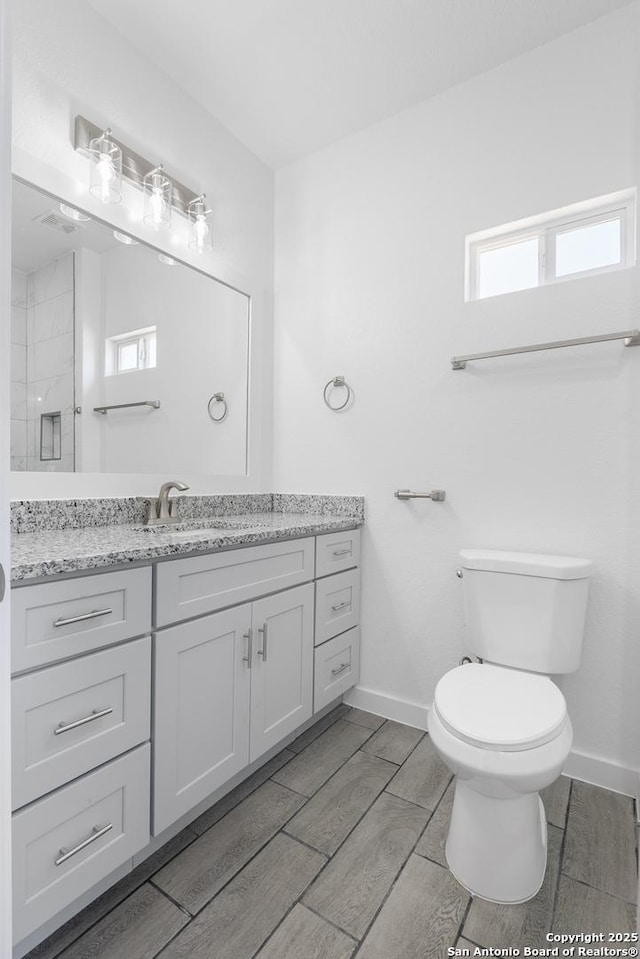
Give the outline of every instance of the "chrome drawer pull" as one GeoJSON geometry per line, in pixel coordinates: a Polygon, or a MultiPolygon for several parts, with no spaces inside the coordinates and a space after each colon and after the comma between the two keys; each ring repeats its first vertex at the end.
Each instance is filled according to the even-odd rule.
{"type": "Polygon", "coordinates": [[[86,621],[111,614],[114,611],[110,608],[104,608],[106,609],[96,610],[73,617],[69,618],[56,620],[53,624],[54,628],[64,627],[69,625],[86,621]]]}
{"type": "Polygon", "coordinates": [[[100,838],[113,829],[113,824],[110,823],[101,828],[93,826],[93,834],[69,851],[62,847],[59,851],[60,855],[54,862],[56,866],[60,866],[76,854],[100,838]]]}
{"type": "Polygon", "coordinates": [[[102,710],[93,710],[91,714],[79,720],[69,723],[60,722],[58,726],[53,730],[53,734],[56,736],[79,727],[110,714],[114,711],[112,707],[109,707],[102,710]]]}
{"type": "Polygon", "coordinates": [[[242,657],[243,661],[247,663],[247,668],[250,669],[252,668],[252,657],[253,635],[253,631],[251,626],[248,631],[243,634],[243,638],[247,640],[247,655],[242,657]]]}
{"type": "Polygon", "coordinates": [[[331,607],[332,612],[337,612],[343,609],[351,606],[351,601],[345,601],[331,607]]]}
{"type": "Polygon", "coordinates": [[[331,670],[331,675],[336,676],[340,674],[346,670],[350,668],[351,663],[344,663],[336,668],[331,670]]]}
{"type": "Polygon", "coordinates": [[[267,662],[267,623],[265,622],[262,626],[258,628],[258,632],[262,633],[263,639],[262,649],[257,650],[257,654],[263,658],[263,662],[267,662]]]}
{"type": "Polygon", "coordinates": [[[333,551],[333,556],[337,556],[335,557],[346,555],[351,555],[353,550],[350,548],[344,548],[333,551]]]}

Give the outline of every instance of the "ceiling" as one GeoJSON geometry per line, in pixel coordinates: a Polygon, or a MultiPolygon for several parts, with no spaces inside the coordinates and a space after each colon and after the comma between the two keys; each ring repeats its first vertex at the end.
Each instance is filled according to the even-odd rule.
{"type": "Polygon", "coordinates": [[[631,0],[181,0],[85,0],[143,53],[271,167],[282,166],[621,7],[631,0]]]}

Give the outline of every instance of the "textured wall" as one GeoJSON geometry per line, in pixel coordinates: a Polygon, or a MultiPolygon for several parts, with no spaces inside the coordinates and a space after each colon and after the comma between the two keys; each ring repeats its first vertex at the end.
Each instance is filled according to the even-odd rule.
{"type": "MultiPolygon", "coordinates": [[[[465,651],[460,585],[454,574],[460,547],[486,547],[565,553],[591,558],[595,565],[582,670],[563,681],[575,727],[575,750],[635,770],[639,764],[640,586],[640,351],[613,344],[486,362],[452,373],[450,355],[631,328],[638,325],[638,272],[635,268],[468,304],[464,303],[464,235],[637,184],[638,174],[638,3],[280,171],[276,178],[275,489],[363,493],[368,501],[364,543],[362,687],[386,698],[390,710],[418,719],[432,700],[435,682],[465,651]],[[355,390],[355,405],[342,415],[331,414],[322,403],[322,386],[334,374],[344,374],[355,390]],[[446,488],[446,503],[399,502],[392,497],[396,487],[446,488]]],[[[624,774],[618,785],[635,781],[624,774]]]]}

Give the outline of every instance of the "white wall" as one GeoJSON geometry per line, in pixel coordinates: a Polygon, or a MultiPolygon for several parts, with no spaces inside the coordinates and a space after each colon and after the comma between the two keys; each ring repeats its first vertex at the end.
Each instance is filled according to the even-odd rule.
{"type": "Polygon", "coordinates": [[[464,304],[464,235],[637,184],[638,180],[638,80],[640,7],[636,4],[279,171],[276,178],[275,489],[360,493],[367,497],[367,523],[364,542],[362,689],[371,692],[359,700],[414,722],[424,721],[437,679],[465,653],[460,584],[454,574],[459,548],[480,546],[573,554],[591,558],[595,564],[582,669],[563,683],[575,729],[574,750],[613,764],[609,769],[584,759],[581,773],[609,779],[616,788],[635,789],[636,781],[627,771],[639,764],[640,698],[636,692],[640,668],[640,351],[613,344],[485,362],[452,373],[450,355],[626,329],[638,326],[638,269],[631,269],[468,304],[464,304]],[[322,405],[322,386],[335,374],[344,374],[356,393],[353,408],[336,416],[322,405]],[[398,502],[392,495],[397,487],[446,488],[446,503],[398,502]]]}
{"type": "MultiPolygon", "coordinates": [[[[205,190],[213,208],[214,253],[201,259],[186,248],[186,220],[176,215],[173,237],[164,241],[144,227],[129,202],[107,209],[107,218],[121,228],[134,233],[252,295],[252,336],[250,476],[233,478],[186,472],[181,477],[197,492],[262,489],[271,485],[271,386],[273,249],[273,173],[232,135],[137,52],[87,4],[74,0],[54,4],[45,0],[13,0],[14,37],[13,78],[14,93],[13,168],[22,177],[103,217],[106,209],[86,195],[88,162],[73,151],[71,139],[74,116],[80,113],[97,124],[112,127],[115,135],[150,160],[164,163],[166,170],[196,191],[205,190]]],[[[148,494],[167,475],[163,474],[61,474],[44,478],[26,473],[12,475],[12,497],[148,494]]],[[[141,194],[125,184],[125,198],[133,203],[141,194]]]]}

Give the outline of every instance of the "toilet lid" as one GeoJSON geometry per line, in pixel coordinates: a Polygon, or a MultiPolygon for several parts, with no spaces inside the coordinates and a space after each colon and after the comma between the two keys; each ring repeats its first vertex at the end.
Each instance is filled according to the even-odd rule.
{"type": "Polygon", "coordinates": [[[563,726],[567,716],[566,704],[562,693],[548,677],[487,664],[470,663],[453,669],[440,680],[435,691],[434,706],[444,725],[458,738],[485,749],[510,751],[530,749],[554,739],[563,726]]]}

